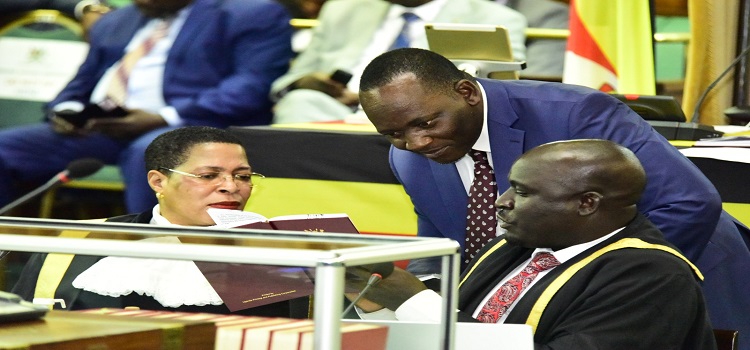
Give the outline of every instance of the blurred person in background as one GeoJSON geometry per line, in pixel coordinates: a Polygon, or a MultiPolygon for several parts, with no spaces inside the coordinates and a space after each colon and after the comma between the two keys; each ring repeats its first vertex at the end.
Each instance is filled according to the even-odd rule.
{"type": "Polygon", "coordinates": [[[313,37],[308,47],[295,59],[288,72],[274,82],[272,86],[272,98],[277,100],[274,110],[274,123],[291,123],[342,120],[354,112],[359,102],[357,94],[360,76],[366,65],[379,54],[400,47],[428,48],[424,24],[430,22],[443,23],[503,25],[508,29],[514,58],[520,60],[525,59],[525,38],[526,20],[521,14],[504,6],[483,0],[329,0],[321,8],[318,27],[313,28],[313,37]],[[338,70],[351,74],[351,79],[340,79],[332,74],[338,70]]]}
{"type": "Polygon", "coordinates": [[[47,123],[0,130],[0,176],[7,180],[0,187],[0,206],[15,198],[17,185],[41,183],[66,167],[71,160],[92,157],[120,167],[125,183],[125,204],[128,212],[139,212],[152,208],[156,201],[143,173],[145,147],[158,135],[181,126],[202,125],[223,128],[233,125],[265,125],[271,122],[270,83],[285,72],[292,57],[290,17],[281,4],[269,0],[134,0],[132,4],[112,11],[101,17],[91,28],[89,53],[76,75],[52,102],[48,103],[47,123]]]}
{"type": "MultiPolygon", "coordinates": [[[[327,0],[275,0],[286,6],[289,11],[291,16],[296,19],[317,19],[318,15],[323,4],[327,0]]],[[[312,28],[295,28],[295,32],[292,38],[292,48],[296,55],[303,51],[308,46],[312,36],[312,28]]]]}
{"type": "MultiPolygon", "coordinates": [[[[526,39],[526,59],[527,67],[520,72],[521,77],[544,79],[550,79],[556,81],[561,81],[567,40],[553,39],[526,39]]],[[[569,7],[566,1],[548,0],[491,0],[505,5],[523,14],[527,18],[529,28],[562,29],[568,30],[569,24],[569,7]]]]}

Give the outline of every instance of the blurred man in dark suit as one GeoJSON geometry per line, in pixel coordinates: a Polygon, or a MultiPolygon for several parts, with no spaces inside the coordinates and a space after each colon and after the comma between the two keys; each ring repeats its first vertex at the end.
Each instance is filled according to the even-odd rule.
{"type": "Polygon", "coordinates": [[[152,207],[157,202],[143,175],[145,147],[159,134],[181,126],[201,125],[225,128],[231,125],[262,125],[271,122],[271,102],[268,97],[271,82],[287,70],[292,55],[290,18],[282,5],[270,0],[134,0],[133,4],[110,12],[97,21],[90,32],[90,49],[87,57],[74,78],[48,106],[48,123],[4,130],[0,131],[0,174],[5,180],[0,188],[0,205],[6,204],[16,196],[15,187],[18,183],[38,183],[46,180],[65,167],[73,159],[92,157],[120,166],[126,185],[126,204],[128,212],[140,212],[152,207]],[[94,114],[77,125],[71,122],[71,118],[90,111],[94,114]]]}

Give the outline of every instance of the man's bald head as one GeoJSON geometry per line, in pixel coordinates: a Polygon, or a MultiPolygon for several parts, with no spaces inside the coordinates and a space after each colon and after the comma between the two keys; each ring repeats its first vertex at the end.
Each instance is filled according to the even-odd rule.
{"type": "Polygon", "coordinates": [[[594,240],[624,226],[634,218],[637,212],[636,205],[645,187],[646,179],[645,172],[636,156],[628,149],[610,141],[602,140],[570,140],[541,145],[524,154],[513,164],[508,177],[511,187],[496,200],[497,214],[501,227],[505,229],[507,241],[527,247],[541,247],[559,249],[594,240]]]}
{"type": "Polygon", "coordinates": [[[640,162],[633,152],[626,148],[611,141],[595,139],[584,139],[553,142],[536,147],[520,157],[519,162],[522,158],[527,161],[537,163],[540,167],[547,166],[559,175],[555,179],[561,186],[577,192],[590,191],[597,191],[603,194],[609,202],[624,207],[636,204],[645,188],[646,180],[645,172],[640,162]]]}

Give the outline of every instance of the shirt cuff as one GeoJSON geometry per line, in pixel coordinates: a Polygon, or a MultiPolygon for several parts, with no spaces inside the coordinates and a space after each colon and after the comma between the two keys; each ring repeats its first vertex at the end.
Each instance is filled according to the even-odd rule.
{"type": "Polygon", "coordinates": [[[85,109],[85,105],[83,103],[76,101],[65,101],[53,106],[52,111],[57,112],[65,111],[66,110],[71,111],[77,113],[82,111],[85,109]]]}
{"type": "Polygon", "coordinates": [[[364,320],[397,320],[395,313],[392,310],[385,308],[372,312],[365,312],[355,305],[355,309],[359,317],[364,320]]]}
{"type": "Polygon", "coordinates": [[[168,106],[159,109],[158,114],[166,121],[169,126],[179,127],[184,125],[184,121],[183,121],[174,107],[168,106]]]}
{"type": "Polygon", "coordinates": [[[399,307],[395,312],[396,318],[400,321],[423,322],[441,322],[442,308],[442,297],[438,294],[430,289],[426,289],[418,293],[410,298],[399,307]]]}

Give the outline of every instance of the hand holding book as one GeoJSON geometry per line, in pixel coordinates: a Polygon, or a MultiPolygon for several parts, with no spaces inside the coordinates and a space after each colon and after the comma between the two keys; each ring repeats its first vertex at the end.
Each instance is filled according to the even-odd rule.
{"type": "Polygon", "coordinates": [[[307,214],[279,216],[271,218],[267,218],[261,214],[244,211],[210,208],[209,207],[208,212],[218,227],[231,228],[240,228],[261,229],[316,232],[345,233],[360,233],[347,215],[343,213],[327,214],[307,214]]]}
{"type": "MultiPolygon", "coordinates": [[[[230,311],[235,311],[310,295],[314,292],[314,285],[311,276],[312,272],[300,267],[196,262],[196,264],[230,311]]],[[[359,233],[346,214],[311,214],[280,216],[269,219],[260,214],[244,211],[211,208],[207,211],[219,228],[240,228],[320,232],[359,233]]],[[[382,270],[383,266],[376,269],[382,270]]]]}

